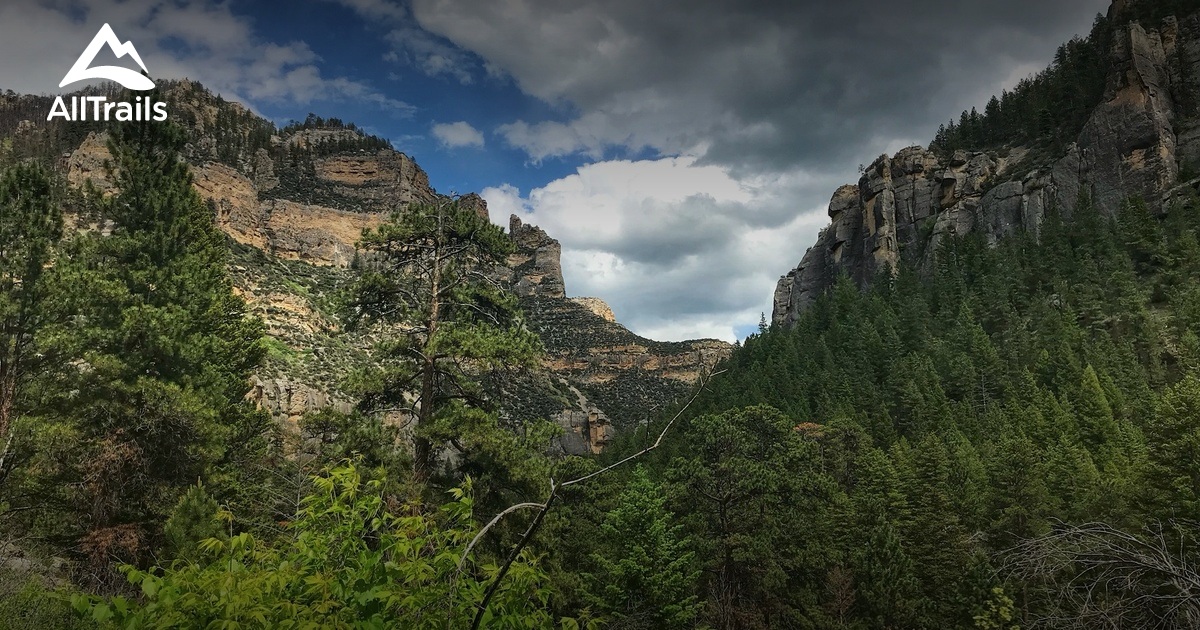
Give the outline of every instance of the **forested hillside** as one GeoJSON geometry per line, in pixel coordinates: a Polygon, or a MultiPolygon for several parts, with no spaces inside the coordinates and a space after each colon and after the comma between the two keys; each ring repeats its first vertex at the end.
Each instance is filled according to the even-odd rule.
{"type": "Polygon", "coordinates": [[[1163,627],[1194,628],[1200,613],[1195,583],[1200,537],[1200,337],[1200,202],[1191,194],[1157,218],[1141,203],[1130,203],[1115,222],[1100,219],[1084,204],[1069,224],[1051,213],[1038,234],[1015,237],[992,249],[978,236],[948,242],[930,276],[907,268],[862,293],[845,278],[789,329],[769,329],[748,339],[689,412],[700,415],[684,425],[652,467],[702,559],[701,591],[716,627],[1163,627]]]}
{"type": "MultiPolygon", "coordinates": [[[[194,142],[178,124],[117,123],[94,135],[17,121],[38,102],[10,95],[12,117],[0,117],[0,199],[0,628],[409,628],[830,629],[1199,628],[1200,610],[1200,180],[1180,181],[1174,154],[1149,199],[1074,174],[1069,207],[1053,174],[1070,145],[1106,105],[1155,104],[1154,63],[1115,73],[1133,50],[1163,51],[1161,36],[1127,20],[1165,23],[1191,10],[1187,29],[1200,30],[1194,2],[1133,3],[1063,49],[1051,68],[939,135],[932,146],[874,162],[860,183],[835,194],[830,256],[876,253],[838,230],[852,213],[885,238],[873,212],[904,189],[945,213],[912,219],[928,242],[805,291],[669,409],[639,409],[678,387],[622,391],[643,368],[694,373],[728,348],[695,342],[642,347],[597,300],[567,303],[556,241],[515,219],[506,234],[474,202],[411,189],[401,205],[365,166],[385,143],[341,121],[310,118],[278,138],[246,113],[180,117],[215,125],[212,145],[194,142]],[[295,284],[289,265],[247,245],[251,231],[223,230],[231,213],[197,191],[197,171],[211,188],[245,184],[250,211],[300,198],[361,215],[364,203],[391,207],[356,226],[352,255],[334,283],[286,286],[292,296],[319,289],[325,336],[358,335],[369,342],[372,361],[307,363],[354,400],[275,421],[246,391],[265,361],[286,364],[296,350],[270,336],[236,281],[261,264],[256,284],[295,284]],[[615,441],[605,430],[572,457],[561,450],[564,430],[596,431],[585,405],[579,426],[540,416],[556,405],[506,405],[505,399],[540,377],[549,352],[564,390],[587,399],[567,378],[578,376],[626,416],[615,441]],[[1021,230],[992,220],[975,203],[1007,184],[1049,192],[1021,230]],[[57,169],[59,152],[87,138],[107,157],[82,184],[57,169]],[[564,329],[588,323],[590,356],[576,357],[564,329]],[[996,180],[1022,158],[1033,164],[1030,187],[996,180]],[[988,228],[937,231],[950,209],[988,228]],[[1019,145],[1007,156],[954,157],[966,150],[1019,145]],[[249,176],[288,200],[257,196],[249,176]],[[350,151],[334,173],[323,157],[350,151]]],[[[1191,120],[1178,97],[1151,113],[1191,120]]],[[[396,157],[397,173],[428,180],[411,162],[396,157]]],[[[1175,138],[1174,127],[1155,127],[1151,139],[1175,138]]]]}

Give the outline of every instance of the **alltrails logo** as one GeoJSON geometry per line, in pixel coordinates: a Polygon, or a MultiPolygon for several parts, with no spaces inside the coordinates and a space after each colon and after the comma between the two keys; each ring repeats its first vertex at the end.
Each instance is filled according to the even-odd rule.
{"type": "MultiPolygon", "coordinates": [[[[120,84],[128,89],[138,91],[152,90],[155,84],[149,78],[130,69],[116,66],[104,66],[90,67],[96,56],[106,44],[118,59],[128,55],[146,72],[148,71],[132,42],[120,42],[110,25],[105,23],[60,83],[60,88],[79,81],[94,79],[106,79],[120,84]]],[[[137,96],[134,103],[124,102],[109,102],[106,96],[71,96],[69,108],[63,97],[58,96],[46,121],[59,117],[71,122],[88,120],[99,121],[165,121],[168,117],[165,103],[156,103],[149,97],[137,96]]]]}

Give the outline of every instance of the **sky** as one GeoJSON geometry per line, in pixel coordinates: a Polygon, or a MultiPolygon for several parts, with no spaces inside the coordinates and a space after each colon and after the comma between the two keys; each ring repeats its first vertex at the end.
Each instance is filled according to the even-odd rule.
{"type": "Polygon", "coordinates": [[[133,42],[153,78],[191,78],[281,124],[311,112],[352,121],[416,159],[441,193],[479,192],[488,201],[492,220],[506,227],[513,213],[561,240],[567,295],[600,297],[632,331],[654,339],[744,338],[770,310],[774,283],[796,265],[827,222],[826,207],[836,186],[857,180],[858,165],[913,144],[927,144],[938,125],[1048,65],[1058,44],[1087,31],[1109,0],[567,0],[197,0],[5,0],[0,6],[0,89],[50,94],[100,27],[109,22],[120,40],[133,42]]]}

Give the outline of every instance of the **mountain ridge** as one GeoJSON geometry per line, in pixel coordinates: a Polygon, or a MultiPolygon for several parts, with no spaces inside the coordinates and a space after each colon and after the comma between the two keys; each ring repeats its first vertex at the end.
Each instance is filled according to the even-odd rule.
{"type": "Polygon", "coordinates": [[[1180,174],[1200,162],[1200,117],[1181,104],[1198,90],[1193,77],[1200,76],[1200,13],[1148,19],[1149,25],[1125,19],[1152,9],[1151,3],[1114,2],[1106,18],[1113,24],[1107,76],[1101,102],[1091,110],[1078,136],[1057,155],[1046,156],[1035,146],[1012,146],[982,150],[957,150],[941,156],[933,148],[911,147],[873,160],[857,182],[837,189],[827,209],[831,220],[794,269],[780,278],[773,297],[772,322],[788,326],[844,273],[862,288],[897,269],[902,263],[929,269],[940,243],[948,237],[981,231],[990,243],[1019,231],[1034,231],[1051,205],[1068,215],[1083,198],[1105,216],[1113,217],[1126,199],[1139,196],[1159,208],[1181,182],[1180,174]]]}
{"type": "MultiPolygon", "coordinates": [[[[333,304],[334,295],[350,280],[362,230],[380,225],[392,210],[449,199],[431,187],[428,176],[412,157],[340,120],[315,117],[278,129],[240,104],[213,95],[199,83],[184,81],[159,83],[174,118],[191,133],[185,155],[191,167],[194,188],[211,207],[234,252],[231,269],[236,289],[269,328],[268,361],[250,383],[248,397],[286,425],[293,426],[307,413],[327,408],[349,412],[355,399],[342,390],[337,375],[370,360],[372,339],[342,331],[333,304]]],[[[530,375],[501,396],[502,415],[550,418],[564,429],[557,448],[571,454],[598,453],[616,432],[636,425],[689,390],[700,374],[730,353],[733,346],[713,339],[667,344],[642,338],[620,325],[602,299],[568,298],[560,264],[561,245],[542,230],[515,218],[508,228],[516,249],[506,269],[497,271],[519,297],[530,324],[548,348],[541,373],[530,375]]],[[[72,187],[92,186],[102,194],[109,193],[107,136],[101,124],[43,123],[36,113],[47,107],[50,98],[10,94],[0,95],[0,136],[17,156],[50,156],[72,187]]],[[[485,219],[489,216],[485,200],[473,193],[456,198],[485,219]]],[[[92,91],[116,90],[108,85],[92,91]]]]}

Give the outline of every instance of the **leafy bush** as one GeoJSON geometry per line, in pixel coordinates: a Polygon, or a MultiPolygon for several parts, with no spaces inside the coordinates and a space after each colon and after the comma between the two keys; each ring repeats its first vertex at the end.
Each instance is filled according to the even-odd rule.
{"type": "MultiPolygon", "coordinates": [[[[314,479],[315,492],[304,500],[304,507],[288,536],[272,547],[244,532],[223,540],[214,537],[201,543],[202,558],[197,561],[181,561],[168,568],[143,571],[127,566],[122,570],[143,596],[136,600],[118,596],[108,599],[78,596],[73,600],[77,609],[104,625],[129,629],[179,627],[364,628],[468,628],[499,566],[491,563],[459,562],[475,533],[469,483],[450,492],[454,498],[435,517],[422,513],[413,506],[395,506],[384,497],[382,479],[364,475],[353,463],[345,463],[314,479]]],[[[528,555],[522,555],[513,565],[483,614],[483,627],[495,629],[551,627],[553,621],[547,611],[551,594],[545,575],[528,555]]]]}

